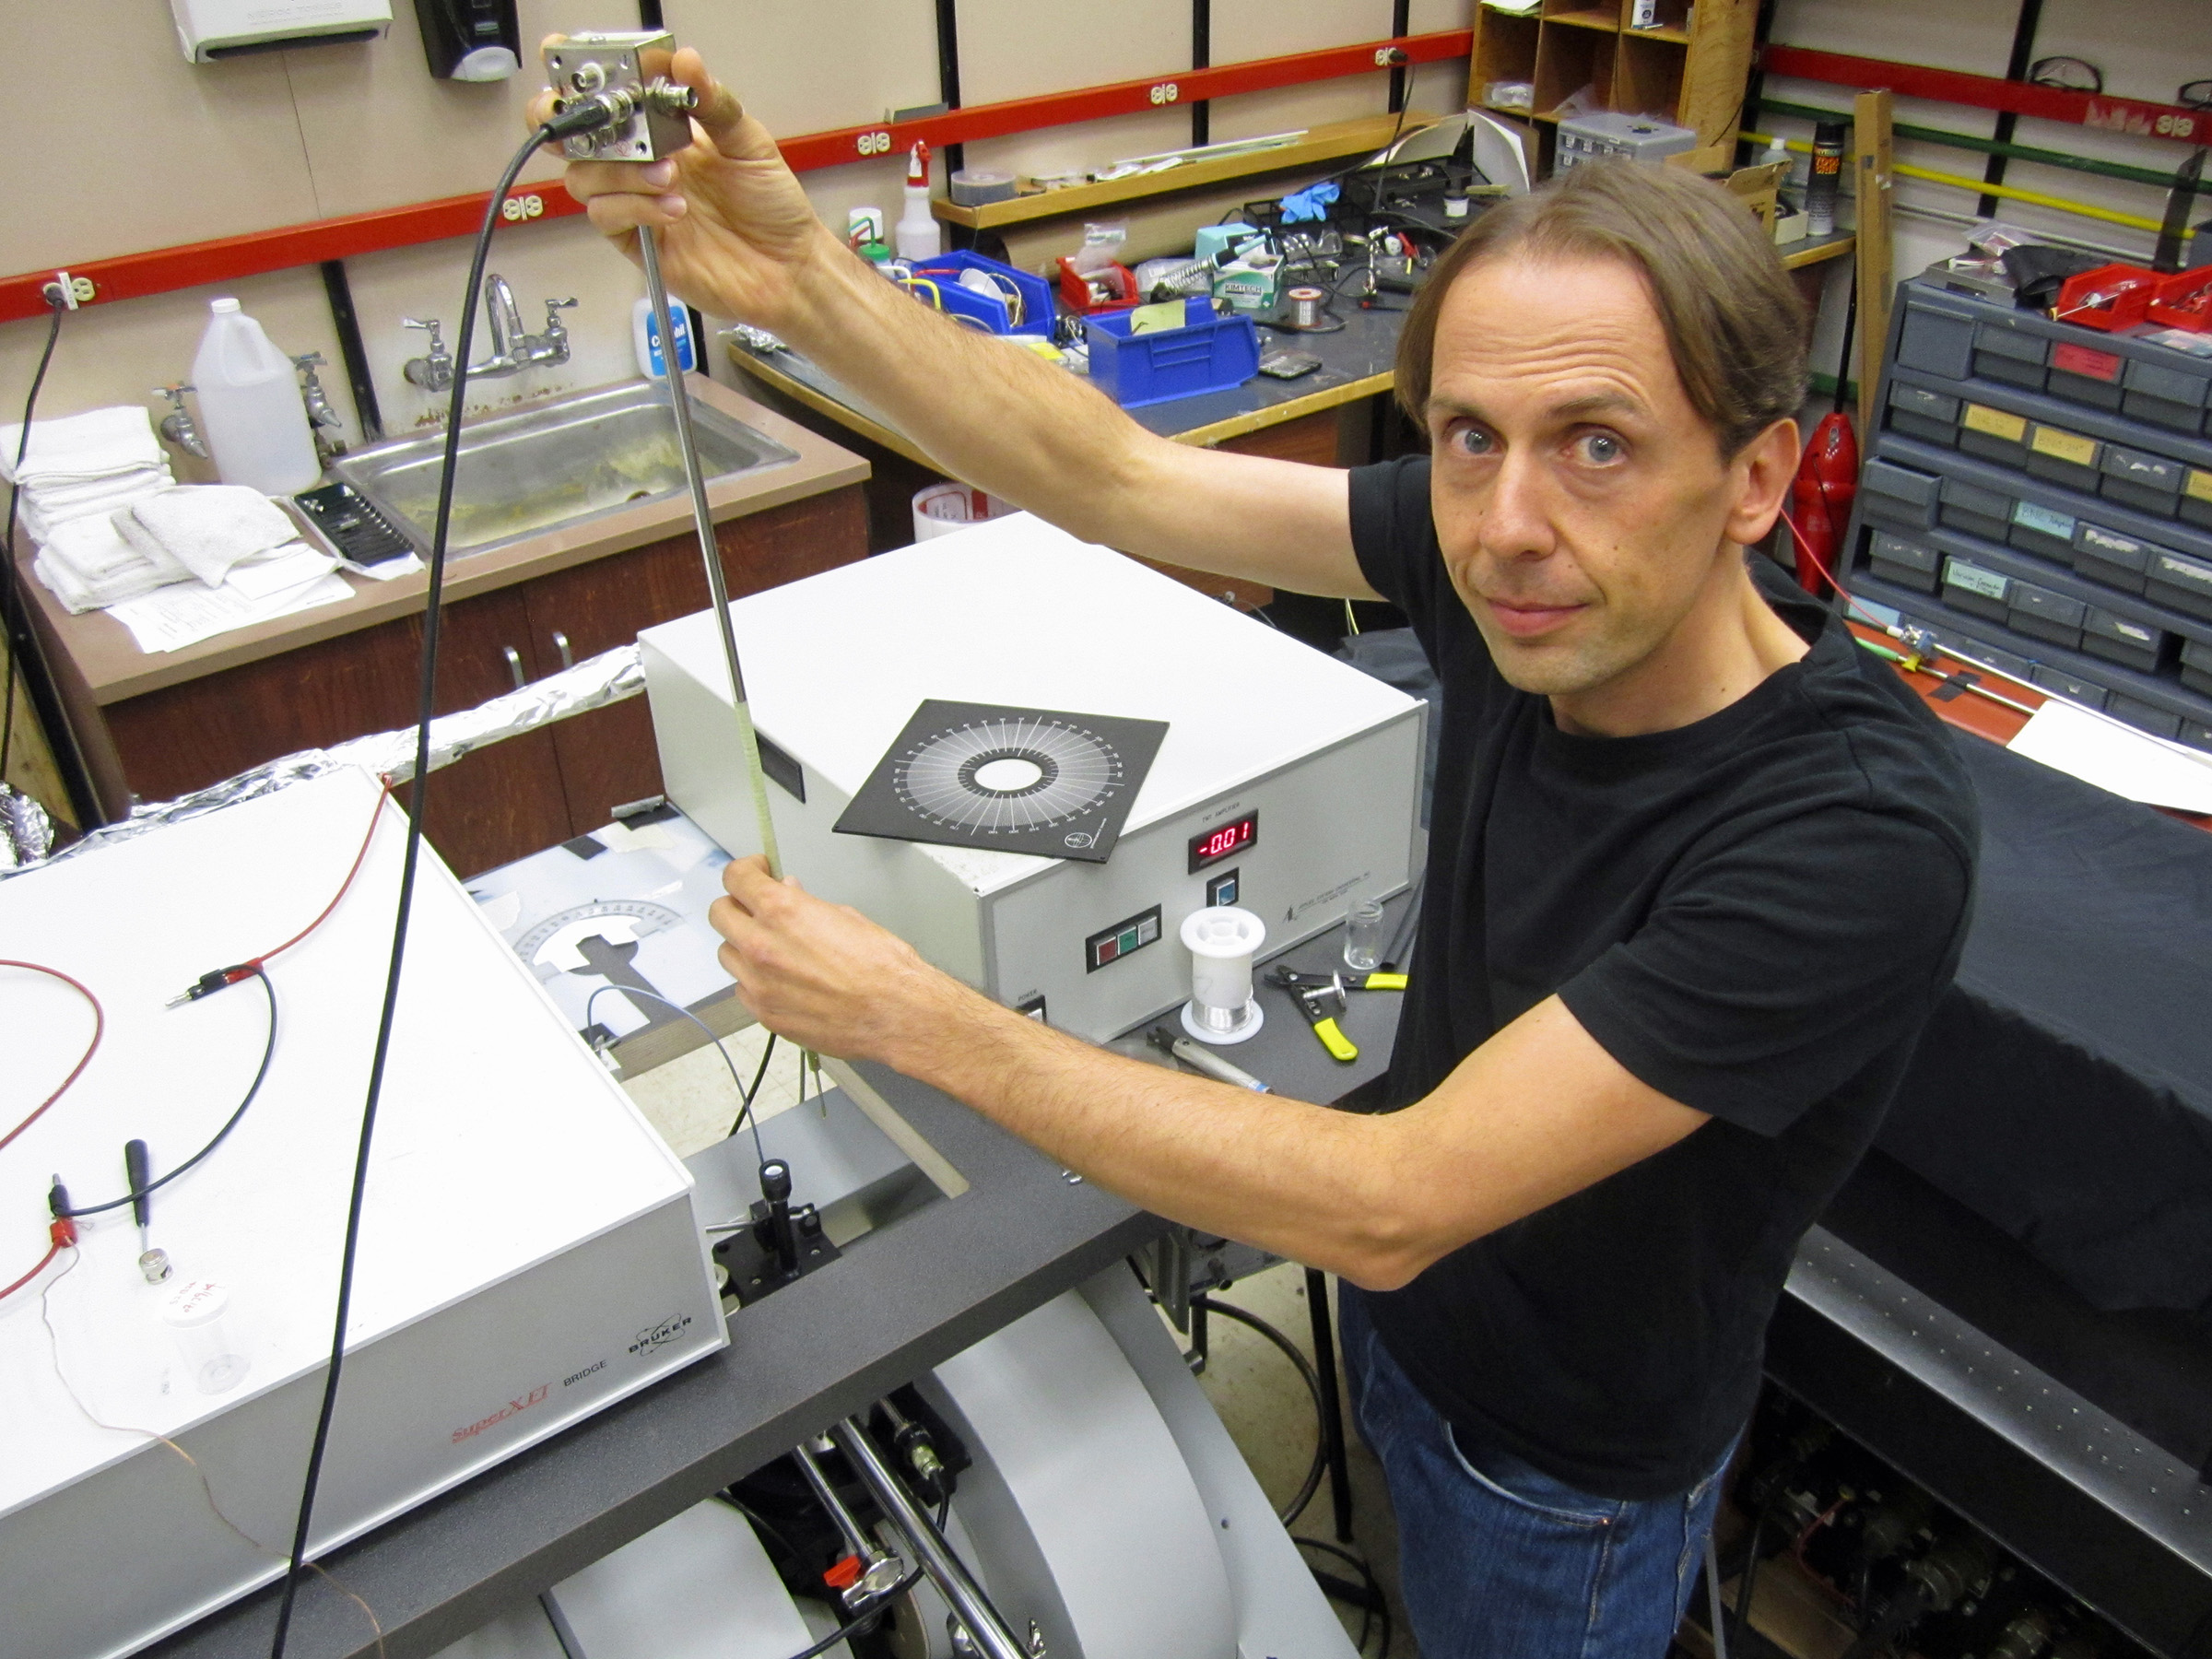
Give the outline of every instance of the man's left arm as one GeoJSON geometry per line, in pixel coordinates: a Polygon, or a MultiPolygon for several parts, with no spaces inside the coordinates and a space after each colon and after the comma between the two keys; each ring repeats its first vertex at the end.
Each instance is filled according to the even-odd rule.
{"type": "Polygon", "coordinates": [[[749,1008],[774,1031],[823,1053],[877,1061],[961,1100],[1088,1179],[1171,1220],[1251,1243],[1377,1289],[1395,1288],[1454,1249],[1665,1148],[1707,1120],[1638,1080],[1602,1049],[1556,996],[1538,1004],[1470,1054],[1433,1093],[1396,1113],[1360,1115],[1195,1078],[1094,1047],[1010,1011],[925,964],[911,947],[847,908],[825,904],[749,860],[733,865],[712,919],[728,942],[720,955],[749,1008]]]}

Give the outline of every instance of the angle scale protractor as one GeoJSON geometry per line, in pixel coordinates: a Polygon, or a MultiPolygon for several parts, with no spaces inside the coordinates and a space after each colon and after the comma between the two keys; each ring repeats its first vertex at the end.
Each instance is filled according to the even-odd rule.
{"type": "Polygon", "coordinates": [[[1166,732],[1164,722],[929,700],[923,703],[834,826],[841,832],[1093,862],[1106,861],[1166,732]]]}
{"type": "Polygon", "coordinates": [[[536,968],[551,967],[574,971],[585,967],[576,941],[595,934],[616,944],[629,943],[682,924],[678,913],[666,906],[643,900],[609,900],[585,903],[560,911],[536,924],[515,942],[513,948],[524,961],[536,968]]]}

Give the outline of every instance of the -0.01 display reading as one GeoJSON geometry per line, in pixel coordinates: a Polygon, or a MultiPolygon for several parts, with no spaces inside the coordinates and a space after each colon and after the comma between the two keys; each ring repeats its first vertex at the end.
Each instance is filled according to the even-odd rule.
{"type": "Polygon", "coordinates": [[[1257,815],[1255,811],[1193,837],[1188,843],[1188,872],[1195,873],[1218,861],[1248,848],[1256,842],[1257,815]]]}

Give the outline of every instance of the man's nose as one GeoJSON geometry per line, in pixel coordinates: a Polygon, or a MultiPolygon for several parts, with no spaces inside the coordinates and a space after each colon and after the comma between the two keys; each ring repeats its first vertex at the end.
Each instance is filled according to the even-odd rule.
{"type": "Polygon", "coordinates": [[[1501,559],[1541,558],[1556,550],[1556,534],[1552,524],[1549,481],[1541,465],[1524,452],[1509,450],[1494,476],[1479,527],[1478,540],[1484,553],[1501,559]]]}

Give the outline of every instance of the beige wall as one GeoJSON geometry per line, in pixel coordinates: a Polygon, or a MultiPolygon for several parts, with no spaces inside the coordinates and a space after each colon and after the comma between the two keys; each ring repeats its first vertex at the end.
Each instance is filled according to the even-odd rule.
{"type": "MultiPolygon", "coordinates": [[[[87,113],[79,74],[25,76],[12,114],[18,129],[88,134],[65,175],[18,171],[0,242],[0,270],[38,270],[485,190],[512,149],[536,75],[483,87],[434,80],[427,73],[412,6],[399,0],[388,38],[368,44],[309,48],[195,66],[182,60],[162,0],[0,5],[0,48],[12,63],[70,65],[95,39],[102,115],[87,113]]],[[[937,99],[934,0],[665,0],[669,26],[700,50],[774,132],[793,135],[858,124],[937,99]]],[[[164,407],[147,389],[188,376],[211,297],[234,293],[288,353],[320,350],[333,362],[324,382],[354,442],[352,406],[319,273],[311,267],[72,312],[41,402],[51,416],[118,402],[164,407]]],[[[960,0],[963,100],[983,103],[1189,67],[1188,0],[1125,0],[1112,11],[1029,0],[960,0]]],[[[491,257],[535,328],[547,297],[576,297],[570,365],[481,385],[487,403],[629,375],[629,316],[641,283],[578,218],[503,228],[491,257]]],[[[468,246],[458,240],[351,259],[347,265],[387,429],[399,434],[429,417],[431,403],[403,380],[401,364],[424,347],[401,317],[438,316],[452,345],[468,246]]],[[[1389,0],[1213,0],[1216,64],[1376,38],[1389,29],[1389,0]]],[[[1176,108],[968,147],[970,163],[1033,172],[1070,170],[1189,142],[1188,110],[1176,108]]],[[[1218,101],[1213,132],[1230,138],[1381,112],[1385,83],[1373,76],[1218,101]]],[[[898,212],[903,163],[897,157],[806,174],[818,212],[837,227],[854,205],[898,212]]],[[[520,0],[526,46],[547,31],[628,22],[629,0],[520,0]]],[[[26,390],[46,327],[42,318],[0,325],[0,405],[26,390]]],[[[1427,109],[1454,108],[1465,83],[1463,65],[1435,65],[1416,73],[1415,99],[1427,109]]],[[[1415,0],[1417,30],[1466,27],[1474,0],[1415,0]]],[[[557,165],[538,158],[524,180],[551,178],[557,165]]],[[[181,477],[205,476],[204,465],[178,457],[181,477]]]]}

